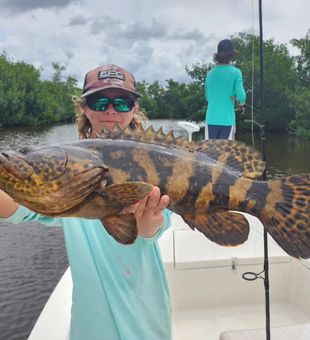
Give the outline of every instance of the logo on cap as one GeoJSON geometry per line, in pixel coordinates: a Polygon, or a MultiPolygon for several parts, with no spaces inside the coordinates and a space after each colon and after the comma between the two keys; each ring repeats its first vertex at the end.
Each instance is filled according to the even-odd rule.
{"type": "Polygon", "coordinates": [[[124,73],[119,71],[116,71],[112,69],[108,70],[103,70],[98,73],[98,79],[102,79],[113,78],[121,80],[123,80],[124,82],[125,78],[124,73]]]}

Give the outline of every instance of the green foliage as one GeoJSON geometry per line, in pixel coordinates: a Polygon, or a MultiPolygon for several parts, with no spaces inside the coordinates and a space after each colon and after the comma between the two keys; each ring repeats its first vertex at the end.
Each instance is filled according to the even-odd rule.
{"type": "MultiPolygon", "coordinates": [[[[283,44],[276,44],[272,39],[264,41],[264,47],[263,45],[264,59],[264,119],[267,129],[274,130],[285,130],[289,121],[293,118],[294,113],[290,108],[289,96],[294,90],[296,84],[297,76],[294,67],[294,60],[289,54],[287,47],[283,44]]],[[[240,52],[235,65],[242,70],[244,78],[244,82],[246,89],[251,90],[252,84],[252,74],[253,76],[253,103],[255,114],[254,119],[260,122],[260,95],[259,70],[260,66],[259,61],[259,37],[247,34],[239,34],[239,36],[233,39],[236,49],[240,52]]],[[[247,103],[252,99],[248,97],[247,103]]],[[[250,112],[250,107],[247,111],[248,115],[250,112]]]]}
{"type": "Polygon", "coordinates": [[[211,63],[207,64],[203,64],[199,62],[194,63],[190,69],[190,67],[186,65],[185,68],[185,69],[187,73],[196,83],[202,85],[200,86],[204,86],[205,80],[206,75],[209,70],[215,65],[211,63]]]}
{"type": "Polygon", "coordinates": [[[291,97],[293,109],[296,111],[294,120],[292,120],[290,124],[290,128],[296,131],[297,136],[303,139],[310,140],[310,88],[309,87],[305,88],[300,88],[299,92],[296,91],[291,97]]]}
{"type": "Polygon", "coordinates": [[[23,62],[19,62],[14,64],[9,61],[5,54],[0,56],[0,108],[1,116],[0,123],[4,126],[21,125],[25,124],[26,118],[25,113],[29,113],[29,119],[33,120],[39,105],[37,98],[39,78],[39,73],[32,65],[28,65],[23,62]]]}
{"type": "Polygon", "coordinates": [[[152,84],[148,84],[145,82],[137,83],[137,89],[143,96],[140,100],[140,105],[150,119],[162,118],[198,120],[202,120],[204,116],[204,96],[203,87],[197,83],[191,83],[187,84],[183,83],[179,83],[171,79],[166,81],[167,85],[164,87],[160,85],[158,81],[156,81],[152,84]]]}
{"type": "Polygon", "coordinates": [[[302,139],[310,140],[310,87],[309,89],[310,81],[310,31],[309,29],[305,37],[300,39],[294,39],[290,42],[299,49],[299,53],[295,58],[296,71],[298,76],[297,83],[295,91],[291,94],[291,106],[295,113],[295,117],[291,122],[290,127],[296,129],[296,135],[302,139]]]}
{"type": "Polygon", "coordinates": [[[160,85],[158,81],[156,81],[152,84],[149,84],[144,81],[137,84],[137,91],[142,94],[142,98],[140,100],[140,105],[148,117],[149,118],[162,118],[161,115],[164,109],[163,103],[163,99],[164,89],[160,85]]]}
{"type": "Polygon", "coordinates": [[[295,39],[291,40],[291,44],[299,49],[300,53],[295,57],[294,58],[296,62],[296,68],[299,78],[301,85],[305,86],[309,86],[310,82],[310,29],[309,29],[305,37],[300,39],[295,39]]]}
{"type": "Polygon", "coordinates": [[[0,126],[24,126],[73,121],[74,116],[71,99],[71,96],[78,91],[77,86],[77,80],[72,77],[68,77],[66,81],[62,81],[62,71],[66,68],[56,63],[52,64],[55,71],[52,82],[40,80],[40,71],[34,68],[34,66],[23,62],[12,62],[5,53],[0,56],[0,126]]]}

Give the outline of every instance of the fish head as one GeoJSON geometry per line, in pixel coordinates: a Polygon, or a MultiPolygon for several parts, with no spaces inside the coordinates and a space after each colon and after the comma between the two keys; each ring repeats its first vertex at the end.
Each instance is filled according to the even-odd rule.
{"type": "Polygon", "coordinates": [[[18,151],[0,149],[0,188],[7,193],[16,201],[35,211],[47,214],[53,214],[70,209],[85,199],[95,188],[99,186],[107,169],[96,151],[74,146],[61,147],[56,145],[54,146],[48,146],[28,148],[24,148],[18,151]]]}

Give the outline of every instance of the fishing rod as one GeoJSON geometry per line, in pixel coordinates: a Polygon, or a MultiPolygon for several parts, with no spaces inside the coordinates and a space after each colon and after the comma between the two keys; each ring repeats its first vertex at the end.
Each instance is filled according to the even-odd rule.
{"type": "MultiPolygon", "coordinates": [[[[268,243],[268,235],[266,230],[264,227],[264,269],[259,273],[246,272],[241,276],[245,279],[251,281],[261,278],[264,280],[265,298],[265,304],[266,326],[266,340],[270,340],[270,309],[269,270],[268,243]],[[261,275],[264,274],[264,276],[261,275]]],[[[262,11],[262,0],[259,0],[259,17],[260,57],[260,119],[261,123],[254,122],[259,126],[262,156],[264,161],[266,160],[265,133],[264,101],[264,69],[263,46],[263,34],[262,11]]],[[[263,180],[266,181],[266,170],[264,170],[262,177],[263,180]]]]}

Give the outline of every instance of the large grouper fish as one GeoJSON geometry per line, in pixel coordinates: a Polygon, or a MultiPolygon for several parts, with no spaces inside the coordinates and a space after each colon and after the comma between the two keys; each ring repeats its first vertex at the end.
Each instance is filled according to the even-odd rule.
{"type": "Polygon", "coordinates": [[[254,180],[264,172],[265,163],[257,150],[239,141],[221,140],[213,140],[190,142],[181,138],[175,138],[172,132],[164,134],[162,130],[155,132],[152,127],[144,131],[141,126],[134,130],[121,130],[117,125],[111,132],[103,131],[99,138],[83,140],[68,144],[48,145],[26,148],[16,151],[0,149],[0,188],[10,195],[15,201],[38,213],[54,217],[78,217],[90,219],[100,219],[107,230],[121,244],[132,244],[138,235],[134,214],[122,214],[123,208],[147,196],[154,185],[159,186],[161,192],[170,196],[170,209],[181,216],[192,229],[197,229],[217,244],[225,246],[236,246],[246,241],[249,233],[249,225],[247,219],[237,211],[248,213],[259,218],[268,232],[281,247],[291,256],[299,258],[310,258],[309,193],[310,174],[305,174],[267,181],[254,180]]]}

